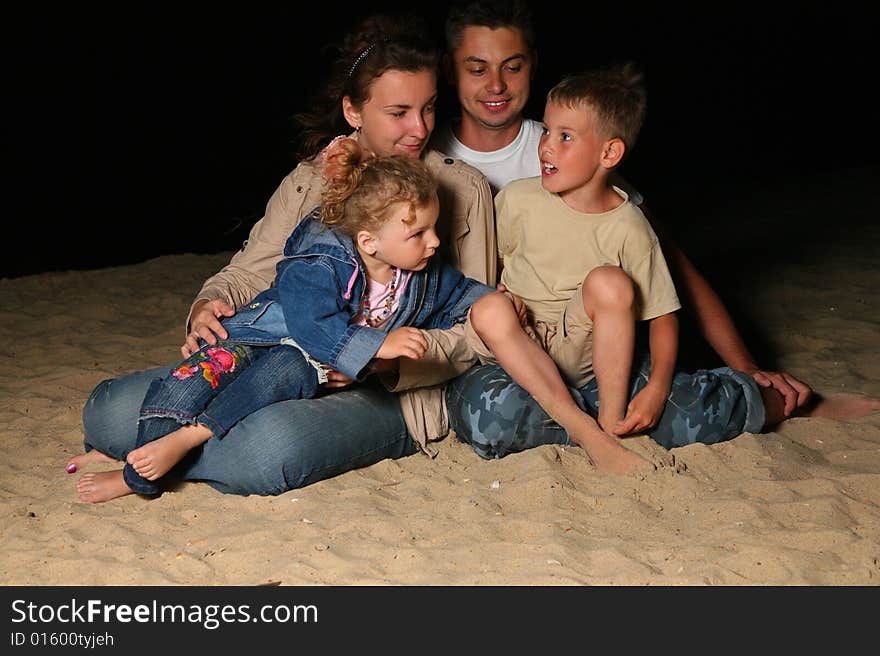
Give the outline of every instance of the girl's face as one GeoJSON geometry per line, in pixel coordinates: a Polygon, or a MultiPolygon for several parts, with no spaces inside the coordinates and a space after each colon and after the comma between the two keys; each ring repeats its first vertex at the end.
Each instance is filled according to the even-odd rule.
{"type": "Polygon", "coordinates": [[[347,121],[355,129],[360,128],[359,142],[378,156],[402,155],[414,158],[419,158],[435,126],[435,108],[437,93],[435,72],[428,70],[408,72],[391,69],[371,82],[368,100],[359,107],[353,106],[348,95],[343,98],[343,110],[347,121]]]}
{"type": "Polygon", "coordinates": [[[400,269],[417,271],[424,269],[440,244],[435,228],[439,212],[439,201],[435,195],[429,203],[415,208],[415,220],[410,222],[410,203],[400,202],[388,209],[389,217],[378,230],[370,233],[371,241],[364,245],[371,256],[382,262],[400,269]]]}

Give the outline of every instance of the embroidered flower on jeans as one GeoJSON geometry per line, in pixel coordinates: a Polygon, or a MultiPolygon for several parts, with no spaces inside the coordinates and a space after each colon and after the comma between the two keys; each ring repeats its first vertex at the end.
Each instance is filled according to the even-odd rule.
{"type": "Polygon", "coordinates": [[[202,375],[211,385],[212,389],[216,389],[221,374],[234,372],[239,359],[244,353],[240,347],[233,346],[231,350],[221,347],[212,347],[198,353],[194,356],[200,360],[195,364],[183,364],[171,373],[178,380],[185,380],[202,371],[202,375]]]}
{"type": "Polygon", "coordinates": [[[192,366],[184,364],[179,367],[172,372],[173,377],[180,381],[185,380],[191,377],[198,372],[199,368],[198,366],[192,366]]]}

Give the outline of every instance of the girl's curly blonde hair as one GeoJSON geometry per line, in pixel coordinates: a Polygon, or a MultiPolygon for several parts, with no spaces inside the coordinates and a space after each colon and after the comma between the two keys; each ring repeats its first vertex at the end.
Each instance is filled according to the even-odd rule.
{"type": "Polygon", "coordinates": [[[409,203],[410,208],[409,221],[415,220],[415,210],[430,203],[436,196],[437,184],[432,174],[421,160],[398,156],[376,157],[352,138],[336,138],[328,145],[323,154],[323,161],[325,182],[320,213],[321,223],[333,227],[354,239],[360,230],[377,230],[388,218],[388,211],[391,206],[401,202],[409,203]]]}

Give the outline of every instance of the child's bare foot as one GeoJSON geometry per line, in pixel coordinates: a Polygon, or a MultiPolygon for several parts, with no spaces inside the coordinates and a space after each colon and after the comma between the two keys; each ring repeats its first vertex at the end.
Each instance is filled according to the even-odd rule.
{"type": "Polygon", "coordinates": [[[66,462],[66,469],[67,473],[71,474],[88,464],[102,462],[108,462],[110,463],[118,461],[95,449],[84,454],[72,457],[66,462]]]}
{"type": "Polygon", "coordinates": [[[122,470],[83,474],[77,482],[76,487],[80,501],[92,503],[104,502],[133,493],[124,480],[122,470]]]}
{"type": "Polygon", "coordinates": [[[816,395],[816,400],[804,410],[801,416],[814,417],[821,417],[833,419],[849,419],[856,418],[880,411],[880,398],[876,398],[846,393],[840,393],[827,396],[816,395]]]}
{"type": "Polygon", "coordinates": [[[148,480],[155,480],[163,476],[175,465],[193,448],[203,443],[211,436],[210,430],[200,425],[189,425],[179,429],[130,452],[127,457],[127,461],[139,475],[148,480]]]}
{"type": "Polygon", "coordinates": [[[572,439],[584,449],[595,466],[605,472],[615,474],[627,474],[639,471],[649,471],[657,468],[652,463],[630,450],[622,446],[617,438],[600,431],[591,431],[588,439],[579,438],[569,432],[572,439]]]}

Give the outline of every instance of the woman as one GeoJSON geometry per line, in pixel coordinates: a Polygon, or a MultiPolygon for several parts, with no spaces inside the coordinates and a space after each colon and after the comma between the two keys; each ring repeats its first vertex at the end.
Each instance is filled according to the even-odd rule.
{"type": "MultiPolygon", "coordinates": [[[[182,354],[186,357],[198,348],[199,337],[212,344],[226,335],[219,321],[272,284],[285,241],[295,225],[319,203],[321,188],[320,168],[313,159],[331,138],[354,129],[356,140],[380,156],[398,154],[422,159],[438,181],[441,212],[437,225],[447,260],[472,278],[494,285],[496,256],[491,193],[481,173],[425,147],[434,127],[438,55],[415,18],[371,17],[343,41],[331,79],[313,111],[299,117],[303,130],[303,160],[283,181],[269,201],[265,216],[255,224],[244,246],[221,271],[206,281],[191,309],[182,354]]],[[[224,493],[276,495],[381,460],[414,454],[417,448],[406,427],[399,398],[378,386],[358,386],[321,397],[276,403],[249,416],[233,428],[223,440],[211,440],[174,468],[173,474],[187,480],[203,480],[224,493]]],[[[83,411],[86,453],[68,462],[68,472],[94,461],[123,460],[135,446],[138,410],[150,383],[167,369],[161,368],[104,381],[95,388],[83,411]]],[[[81,501],[100,502],[130,492],[118,472],[86,473],[76,484],[81,501]]],[[[328,387],[345,387],[351,381],[332,371],[328,387]]]]}

